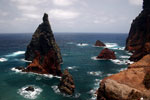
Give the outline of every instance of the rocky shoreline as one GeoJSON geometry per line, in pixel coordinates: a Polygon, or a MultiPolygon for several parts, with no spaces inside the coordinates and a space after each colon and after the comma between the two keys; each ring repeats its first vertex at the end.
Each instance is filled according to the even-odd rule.
{"type": "Polygon", "coordinates": [[[150,1],[148,0],[144,0],[143,6],[143,10],[135,20],[133,20],[129,34],[129,35],[126,42],[126,50],[133,53],[133,54],[130,58],[131,61],[134,61],[134,63],[128,66],[127,70],[122,71],[118,73],[105,78],[101,81],[100,86],[97,92],[97,100],[150,100],[150,90],[149,92],[150,84],[150,73],[150,48],[150,1]]]}

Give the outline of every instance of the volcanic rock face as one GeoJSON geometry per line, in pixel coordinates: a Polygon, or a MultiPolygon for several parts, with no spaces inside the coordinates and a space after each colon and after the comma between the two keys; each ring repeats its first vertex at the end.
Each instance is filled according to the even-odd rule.
{"type": "Polygon", "coordinates": [[[150,0],[144,0],[143,6],[143,10],[135,20],[133,20],[129,34],[129,35],[126,42],[126,50],[130,50],[128,51],[133,52],[133,54],[130,58],[130,60],[134,61],[138,61],[139,60],[144,56],[147,54],[150,54],[150,0]]]}
{"type": "Polygon", "coordinates": [[[66,71],[65,69],[61,79],[60,83],[58,87],[61,92],[69,95],[72,95],[74,92],[75,87],[73,79],[68,70],[66,68],[66,71]]]}
{"type": "Polygon", "coordinates": [[[59,47],[58,46],[55,41],[52,30],[51,29],[48,18],[48,15],[45,13],[43,17],[43,23],[39,25],[39,26],[33,35],[31,41],[27,47],[27,49],[25,55],[25,59],[33,62],[27,66],[26,71],[29,72],[34,72],[44,74],[46,74],[61,75],[60,64],[61,62],[62,64],[62,59],[59,47]]]}
{"type": "Polygon", "coordinates": [[[104,48],[106,49],[103,49],[97,57],[97,59],[107,59],[105,60],[112,59],[116,59],[115,52],[111,50],[108,49],[108,48],[104,48]]]}
{"type": "Polygon", "coordinates": [[[101,47],[102,46],[106,46],[104,43],[99,40],[97,40],[95,44],[95,46],[101,47]]]}
{"type": "Polygon", "coordinates": [[[100,88],[98,89],[98,93],[97,100],[102,100],[102,98],[105,98],[105,100],[139,100],[140,98],[144,98],[144,100],[150,100],[150,88],[149,90],[150,84],[149,78],[150,80],[150,62],[149,64],[150,59],[150,55],[145,55],[141,60],[130,65],[128,69],[114,75],[104,78],[100,84],[100,88]],[[144,60],[147,59],[146,61],[144,60]]]}

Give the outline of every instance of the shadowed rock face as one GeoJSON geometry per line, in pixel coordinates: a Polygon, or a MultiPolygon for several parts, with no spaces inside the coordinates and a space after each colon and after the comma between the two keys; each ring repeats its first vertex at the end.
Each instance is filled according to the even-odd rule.
{"type": "Polygon", "coordinates": [[[52,31],[51,28],[50,23],[49,25],[48,15],[45,13],[43,17],[43,23],[39,25],[32,37],[32,39],[27,48],[25,55],[25,59],[33,62],[31,64],[30,63],[26,70],[28,72],[34,72],[43,74],[47,73],[45,74],[61,75],[60,67],[60,63],[62,63],[62,59],[59,47],[58,46],[55,41],[55,39],[52,31]]]}
{"type": "Polygon", "coordinates": [[[106,46],[104,43],[99,40],[97,40],[95,44],[95,46],[101,47],[102,46],[106,46]]]}
{"type": "Polygon", "coordinates": [[[67,69],[66,70],[65,69],[61,79],[60,83],[58,87],[61,92],[69,95],[72,95],[74,92],[75,87],[73,79],[71,75],[67,69]]]}
{"type": "Polygon", "coordinates": [[[143,10],[135,20],[133,20],[129,34],[129,35],[126,42],[126,50],[130,50],[128,51],[133,52],[133,54],[130,58],[130,60],[134,61],[138,61],[139,60],[144,56],[147,54],[150,54],[150,0],[144,0],[143,6],[143,10]]]}
{"type": "Polygon", "coordinates": [[[107,59],[105,60],[110,59],[116,59],[115,52],[111,50],[108,49],[108,48],[104,48],[106,49],[103,49],[97,57],[97,59],[107,59]]]}

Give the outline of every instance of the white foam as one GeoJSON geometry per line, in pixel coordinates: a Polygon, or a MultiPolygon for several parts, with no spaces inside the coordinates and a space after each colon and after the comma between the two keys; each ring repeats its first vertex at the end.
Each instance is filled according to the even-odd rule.
{"type": "Polygon", "coordinates": [[[67,69],[72,70],[77,68],[77,66],[71,66],[67,67],[67,69]]]}
{"type": "Polygon", "coordinates": [[[19,59],[24,62],[28,62],[31,63],[33,61],[29,61],[24,59],[19,59]]]}
{"type": "Polygon", "coordinates": [[[129,56],[120,56],[120,58],[127,58],[127,59],[131,57],[129,56]]]}
{"type": "Polygon", "coordinates": [[[119,50],[125,50],[125,47],[120,47],[116,48],[112,48],[114,49],[119,50]]]}
{"type": "Polygon", "coordinates": [[[102,74],[102,72],[100,71],[90,71],[92,72],[87,72],[87,74],[95,76],[101,76],[102,74]]]}
{"type": "Polygon", "coordinates": [[[41,74],[30,72],[22,72],[22,71],[15,68],[11,68],[11,70],[16,72],[17,73],[24,73],[22,74],[27,73],[34,75],[38,75],[49,78],[54,78],[52,77],[58,78],[62,78],[59,76],[54,76],[51,74],[41,74]]]}
{"type": "Polygon", "coordinates": [[[56,93],[60,93],[60,91],[58,87],[59,86],[53,85],[55,86],[51,86],[51,87],[54,91],[56,93]]]}
{"type": "Polygon", "coordinates": [[[9,60],[5,58],[0,58],[0,62],[4,62],[9,60]]]}
{"type": "Polygon", "coordinates": [[[51,86],[51,87],[55,93],[60,94],[66,97],[70,97],[77,98],[81,95],[80,93],[76,93],[73,95],[68,95],[60,92],[60,91],[57,85],[53,85],[55,86],[51,86]]]}
{"type": "Polygon", "coordinates": [[[77,44],[77,46],[88,46],[88,44],[86,43],[81,43],[77,44]]]}
{"type": "Polygon", "coordinates": [[[122,60],[117,59],[113,60],[110,60],[114,63],[120,65],[132,64],[133,62],[129,60],[122,60]]]}
{"type": "Polygon", "coordinates": [[[104,59],[97,59],[97,56],[94,56],[90,58],[93,60],[106,60],[104,59]]]}
{"type": "Polygon", "coordinates": [[[114,74],[112,74],[107,74],[107,76],[110,76],[114,74]]]}
{"type": "Polygon", "coordinates": [[[127,54],[131,56],[132,55],[134,54],[132,53],[127,51],[127,54]]]}
{"type": "Polygon", "coordinates": [[[11,70],[17,72],[18,74],[18,72],[22,73],[22,71],[18,69],[14,68],[11,68],[11,70]]]}
{"type": "Polygon", "coordinates": [[[105,43],[106,47],[109,48],[117,47],[119,45],[116,43],[105,43]]]}
{"type": "Polygon", "coordinates": [[[39,94],[40,96],[40,94],[43,90],[40,88],[36,86],[32,85],[28,85],[28,86],[23,87],[20,89],[19,89],[17,93],[24,97],[24,98],[31,99],[36,99],[39,94]],[[34,89],[34,91],[26,91],[25,89],[29,87],[30,86],[32,86],[34,89]]]}
{"type": "Polygon", "coordinates": [[[24,54],[26,52],[24,51],[16,51],[18,52],[14,52],[11,54],[6,55],[6,57],[12,57],[24,54]]]}

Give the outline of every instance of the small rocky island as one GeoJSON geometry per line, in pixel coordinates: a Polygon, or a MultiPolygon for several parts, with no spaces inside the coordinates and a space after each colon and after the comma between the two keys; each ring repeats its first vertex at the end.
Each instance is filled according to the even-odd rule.
{"type": "Polygon", "coordinates": [[[134,54],[129,59],[136,62],[128,66],[128,69],[120,72],[111,76],[105,78],[101,81],[100,86],[100,87],[97,92],[97,100],[150,100],[150,0],[144,0],[143,6],[143,10],[135,20],[133,20],[129,34],[129,35],[126,42],[126,50],[128,50],[134,54]]]}
{"type": "MultiPolygon", "coordinates": [[[[33,72],[41,74],[51,74],[60,76],[62,75],[61,70],[60,64],[62,63],[62,59],[61,55],[60,50],[56,42],[52,31],[51,28],[48,18],[48,14],[45,13],[43,17],[43,23],[39,25],[35,32],[34,33],[31,41],[27,47],[27,49],[25,53],[25,59],[33,62],[26,67],[28,68],[21,68],[22,71],[27,72],[33,72]]],[[[19,69],[18,67],[17,69],[19,69]]]]}
{"type": "Polygon", "coordinates": [[[60,83],[58,87],[61,92],[66,94],[69,95],[73,95],[75,89],[75,85],[73,79],[71,75],[67,69],[65,69],[61,79],[60,83]]]}
{"type": "Polygon", "coordinates": [[[97,40],[95,44],[96,47],[101,47],[106,46],[104,43],[99,40],[97,40]]]}
{"type": "Polygon", "coordinates": [[[107,60],[112,59],[116,59],[115,52],[111,50],[108,49],[108,48],[104,48],[106,49],[103,49],[97,57],[97,59],[103,59],[107,60]]]}

